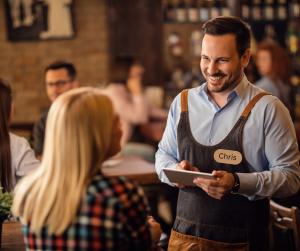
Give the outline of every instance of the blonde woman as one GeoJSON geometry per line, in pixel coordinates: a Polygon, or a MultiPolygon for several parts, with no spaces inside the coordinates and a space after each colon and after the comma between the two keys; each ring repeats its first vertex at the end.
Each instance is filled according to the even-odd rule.
{"type": "Polygon", "coordinates": [[[160,225],[151,218],[147,223],[146,206],[142,191],[138,188],[125,177],[107,178],[101,174],[101,165],[103,161],[116,154],[120,149],[120,139],[122,135],[117,115],[114,113],[112,104],[109,98],[93,88],[82,88],[62,94],[52,105],[49,112],[46,129],[44,156],[40,168],[22,180],[16,188],[16,194],[13,206],[13,214],[20,217],[23,228],[25,243],[28,250],[147,250],[152,248],[151,232],[154,240],[158,241],[161,232],[160,225]]]}

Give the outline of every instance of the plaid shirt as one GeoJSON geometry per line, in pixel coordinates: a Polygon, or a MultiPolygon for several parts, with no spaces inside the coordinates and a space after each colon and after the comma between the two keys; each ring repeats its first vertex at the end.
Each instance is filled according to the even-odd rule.
{"type": "Polygon", "coordinates": [[[59,236],[52,235],[48,235],[47,227],[43,227],[40,238],[28,230],[30,225],[22,227],[25,242],[27,250],[124,250],[135,250],[142,251],[150,249],[153,245],[149,228],[146,211],[147,203],[143,193],[142,189],[137,187],[125,177],[110,178],[106,178],[100,175],[96,175],[89,186],[88,185],[86,196],[83,202],[80,212],[63,234],[59,236]]]}

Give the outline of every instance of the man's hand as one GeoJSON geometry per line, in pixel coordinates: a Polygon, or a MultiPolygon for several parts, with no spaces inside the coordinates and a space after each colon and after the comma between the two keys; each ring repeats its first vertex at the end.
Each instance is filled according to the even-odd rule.
{"type": "Polygon", "coordinates": [[[220,200],[230,193],[230,192],[233,188],[234,184],[234,176],[230,173],[223,171],[213,171],[212,174],[218,179],[216,180],[207,179],[201,178],[196,178],[194,181],[195,184],[200,187],[210,196],[216,199],[220,200]]]}
{"type": "MultiPolygon", "coordinates": [[[[187,161],[183,160],[185,161],[182,161],[178,164],[177,165],[175,169],[182,170],[187,170],[192,171],[199,172],[198,168],[194,167],[193,166],[192,164],[187,161]]],[[[190,187],[183,184],[174,183],[176,186],[181,188],[190,187]]]]}

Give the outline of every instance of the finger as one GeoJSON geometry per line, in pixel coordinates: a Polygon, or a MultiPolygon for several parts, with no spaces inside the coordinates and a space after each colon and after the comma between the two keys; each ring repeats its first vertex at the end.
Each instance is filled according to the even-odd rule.
{"type": "Polygon", "coordinates": [[[221,187],[225,186],[224,185],[223,182],[218,181],[220,180],[214,180],[202,178],[196,178],[194,181],[194,183],[198,185],[198,183],[204,184],[208,186],[221,187]]]}
{"type": "Polygon", "coordinates": [[[183,170],[189,170],[193,171],[194,168],[192,164],[185,160],[182,160],[184,161],[180,161],[182,162],[180,163],[183,168],[183,170]]]}
{"type": "Polygon", "coordinates": [[[202,183],[198,183],[195,181],[194,183],[201,188],[210,195],[218,195],[218,194],[222,196],[224,196],[228,194],[228,190],[224,187],[218,187],[210,186],[206,184],[202,183]]]}
{"type": "Polygon", "coordinates": [[[190,162],[185,161],[181,161],[181,163],[180,163],[183,169],[183,170],[187,170],[188,168],[188,163],[190,162]]]}
{"type": "Polygon", "coordinates": [[[151,218],[147,220],[149,221],[147,222],[152,223],[156,223],[156,221],[152,218],[151,218]]]}
{"type": "Polygon", "coordinates": [[[211,173],[218,178],[221,178],[226,174],[228,173],[224,171],[215,171],[215,170],[211,173]]]}
{"type": "Polygon", "coordinates": [[[180,188],[185,188],[187,186],[183,184],[174,183],[174,185],[180,188]]]}

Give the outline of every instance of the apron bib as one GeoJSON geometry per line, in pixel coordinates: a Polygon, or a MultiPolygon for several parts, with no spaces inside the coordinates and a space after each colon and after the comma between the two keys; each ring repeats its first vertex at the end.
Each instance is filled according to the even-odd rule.
{"type": "MultiPolygon", "coordinates": [[[[247,197],[237,194],[230,193],[221,200],[214,199],[199,187],[187,187],[189,188],[180,189],[177,206],[177,214],[169,244],[169,251],[178,250],[193,250],[209,251],[216,250],[221,251],[229,250],[233,251],[237,250],[242,251],[247,250],[264,251],[269,250],[269,234],[268,230],[269,222],[269,202],[268,198],[256,201],[249,201],[247,197]]],[[[177,134],[179,155],[181,160],[186,160],[196,167],[202,172],[210,173],[214,170],[220,170],[232,173],[250,173],[244,154],[242,144],[242,137],[243,129],[251,110],[260,98],[270,93],[263,92],[257,95],[251,100],[231,131],[222,142],[214,146],[206,146],[202,145],[195,140],[191,132],[189,121],[187,95],[189,90],[184,90],[181,95],[181,114],[177,134]],[[238,151],[242,156],[242,161],[236,165],[215,162],[214,153],[219,149],[238,151]]]]}

